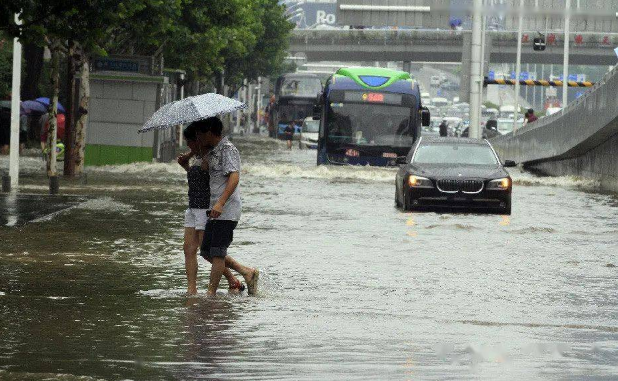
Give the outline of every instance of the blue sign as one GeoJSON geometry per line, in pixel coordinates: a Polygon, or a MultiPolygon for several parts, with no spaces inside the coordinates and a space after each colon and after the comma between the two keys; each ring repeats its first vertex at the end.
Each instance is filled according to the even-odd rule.
{"type": "Polygon", "coordinates": [[[288,7],[288,17],[291,17],[291,21],[295,23],[297,27],[302,29],[307,28],[314,28],[319,25],[336,25],[337,1],[335,0],[296,0],[286,2],[280,1],[280,4],[286,4],[288,7]]]}
{"type": "MultiPolygon", "coordinates": [[[[569,74],[568,77],[568,81],[577,81],[578,77],[578,74],[569,74]]],[[[559,80],[562,81],[563,81],[564,76],[562,74],[559,76],[559,80]]]]}
{"type": "Polygon", "coordinates": [[[580,91],[579,90],[576,94],[576,98],[579,98],[584,95],[584,92],[580,91]]]}
{"type": "Polygon", "coordinates": [[[528,80],[529,78],[529,73],[527,72],[520,72],[520,80],[528,80]]]}
{"type": "Polygon", "coordinates": [[[513,80],[516,78],[516,72],[514,71],[512,71],[510,75],[510,79],[513,80]]]}
{"type": "Polygon", "coordinates": [[[488,79],[491,80],[495,80],[495,72],[492,70],[491,69],[488,73],[488,79]]]}

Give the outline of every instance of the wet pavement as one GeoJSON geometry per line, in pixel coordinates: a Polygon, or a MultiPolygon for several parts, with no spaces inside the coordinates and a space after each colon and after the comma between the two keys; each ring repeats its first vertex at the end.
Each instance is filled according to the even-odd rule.
{"type": "Polygon", "coordinates": [[[23,225],[29,222],[37,222],[43,219],[52,219],[56,213],[60,213],[84,201],[85,197],[73,196],[43,196],[40,194],[24,194],[15,192],[0,194],[0,225],[9,227],[23,225]]]}
{"type": "MultiPolygon", "coordinates": [[[[239,261],[260,267],[262,284],[258,297],[186,298],[181,235],[186,191],[182,169],[172,164],[136,164],[90,170],[88,184],[65,185],[64,193],[89,197],[50,218],[0,230],[0,380],[61,378],[66,380],[109,379],[160,380],[175,379],[249,380],[272,379],[309,380],[322,379],[387,380],[447,379],[516,380],[618,379],[618,197],[595,191],[595,183],[573,178],[541,178],[515,171],[512,216],[420,213],[404,213],[394,208],[394,169],[315,167],[315,151],[285,151],[282,145],[264,138],[236,139],[243,156],[244,169],[241,178],[244,212],[230,254],[239,261]]],[[[23,192],[44,193],[43,179],[36,176],[36,164],[24,163],[23,192]]],[[[201,259],[199,277],[203,296],[209,268],[201,259]]]]}

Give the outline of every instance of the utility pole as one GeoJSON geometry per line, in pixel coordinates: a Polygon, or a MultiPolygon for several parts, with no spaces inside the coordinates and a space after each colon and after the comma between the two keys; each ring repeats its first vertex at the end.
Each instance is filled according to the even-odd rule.
{"type": "MultiPolygon", "coordinates": [[[[10,188],[17,191],[19,174],[19,132],[20,114],[19,116],[20,106],[21,76],[22,46],[18,38],[14,38],[13,49],[13,61],[12,84],[11,113],[11,124],[10,147],[9,168],[10,188]]],[[[17,26],[21,25],[21,21],[18,14],[15,14],[15,22],[17,26]]]]}
{"type": "Polygon", "coordinates": [[[570,39],[570,6],[571,0],[566,0],[565,12],[566,12],[564,28],[564,46],[563,69],[563,77],[562,106],[563,111],[568,103],[568,75],[570,39]]]}
{"type": "MultiPolygon", "coordinates": [[[[535,109],[537,108],[537,102],[536,104],[537,98],[537,86],[533,87],[533,99],[532,104],[535,109]]],[[[534,66],[535,80],[538,79],[537,65],[535,62],[534,66]]]]}
{"type": "MultiPolygon", "coordinates": [[[[480,72],[481,76],[481,80],[485,78],[485,76],[487,69],[485,66],[486,60],[485,62],[486,54],[486,33],[488,16],[484,15],[482,17],[482,26],[481,49],[481,67],[480,72]]],[[[482,107],[484,96],[485,90],[481,85],[479,100],[480,104],[478,108],[479,125],[482,119],[482,107]]],[[[482,131],[479,136],[482,137],[482,131]]]]}
{"type": "Polygon", "coordinates": [[[515,132],[517,128],[517,122],[519,111],[520,106],[519,101],[520,85],[519,81],[521,72],[521,62],[522,46],[523,24],[523,20],[524,0],[520,0],[519,13],[518,37],[517,44],[517,51],[516,68],[515,72],[516,77],[515,79],[516,83],[514,93],[514,105],[515,105],[513,125],[513,132],[515,132]]]}
{"type": "Polygon", "coordinates": [[[480,123],[479,119],[481,102],[481,73],[482,49],[481,45],[482,35],[482,0],[474,0],[472,34],[472,44],[470,90],[470,116],[469,137],[478,139],[481,138],[480,123]]]}

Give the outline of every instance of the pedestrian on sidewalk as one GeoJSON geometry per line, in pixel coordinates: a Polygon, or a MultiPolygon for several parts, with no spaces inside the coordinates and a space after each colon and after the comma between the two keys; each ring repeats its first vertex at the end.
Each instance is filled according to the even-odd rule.
{"type": "Polygon", "coordinates": [[[291,121],[288,126],[284,129],[284,137],[287,143],[287,147],[290,151],[292,149],[293,135],[294,137],[295,127],[295,122],[291,121]]]}
{"type": "Polygon", "coordinates": [[[215,296],[222,275],[226,268],[231,268],[243,276],[247,285],[249,295],[255,295],[257,291],[259,272],[257,268],[252,268],[242,265],[227,254],[229,247],[233,240],[233,234],[241,215],[241,200],[239,184],[241,164],[240,155],[236,147],[230,142],[228,138],[222,135],[223,125],[220,119],[215,117],[191,123],[197,128],[197,139],[201,145],[211,149],[206,156],[210,177],[210,186],[211,196],[209,217],[205,229],[200,255],[212,263],[208,292],[208,296],[215,296]]]}
{"type": "Polygon", "coordinates": [[[538,117],[534,114],[534,110],[531,108],[527,110],[528,118],[527,117],[528,124],[532,123],[538,120],[538,117]]]}
{"type": "MultiPolygon", "coordinates": [[[[207,213],[210,203],[210,178],[206,161],[204,158],[206,151],[197,141],[196,129],[194,125],[189,125],[182,133],[191,151],[177,157],[177,161],[187,172],[189,205],[185,212],[184,237],[184,243],[183,247],[185,258],[185,267],[188,284],[187,295],[197,295],[197,274],[198,268],[197,253],[204,236],[204,231],[207,221],[207,213]]],[[[240,293],[246,287],[226,268],[223,274],[227,279],[231,293],[240,293]]]]}

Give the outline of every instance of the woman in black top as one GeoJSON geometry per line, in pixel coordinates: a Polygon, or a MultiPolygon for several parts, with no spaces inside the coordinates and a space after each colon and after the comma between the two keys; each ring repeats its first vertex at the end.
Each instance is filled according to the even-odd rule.
{"type": "MultiPolygon", "coordinates": [[[[210,178],[206,159],[202,160],[206,153],[201,152],[202,148],[198,143],[195,129],[190,126],[184,130],[183,134],[191,151],[178,157],[177,162],[187,171],[189,206],[185,213],[184,249],[185,259],[185,266],[188,283],[187,295],[197,295],[197,251],[202,243],[210,201],[210,178]]],[[[244,289],[244,285],[226,268],[224,274],[229,283],[230,292],[238,293],[244,289]]]]}

